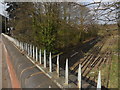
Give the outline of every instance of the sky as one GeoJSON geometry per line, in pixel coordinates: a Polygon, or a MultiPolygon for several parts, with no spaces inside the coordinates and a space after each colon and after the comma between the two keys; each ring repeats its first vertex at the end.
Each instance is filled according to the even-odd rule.
{"type": "MultiPolygon", "coordinates": [[[[5,11],[6,6],[4,4],[2,4],[4,2],[4,0],[0,0],[0,13],[1,15],[7,16],[7,13],[5,11]]],[[[77,2],[89,2],[90,4],[91,2],[98,2],[101,1],[101,0],[68,0],[68,1],[77,1],[77,2]]],[[[112,1],[117,1],[117,0],[102,0],[102,2],[112,2],[112,1]]],[[[26,0],[18,0],[18,1],[26,1],[26,0]]],[[[11,1],[11,0],[7,0],[7,1],[11,1]]],[[[40,1],[40,0],[37,0],[37,1],[40,1]]],[[[53,0],[54,2],[55,0],[53,0]]],[[[17,1],[17,0],[16,1],[17,1]]],[[[29,0],[28,0],[29,1],[29,0]]],[[[35,1],[36,1],[36,0],[35,1]]],[[[46,1],[47,1],[47,0],[46,1]]],[[[52,1],[52,0],[51,0],[52,1]]]]}
{"type": "MultiPolygon", "coordinates": [[[[4,9],[5,8],[4,5],[1,3],[4,2],[4,0],[0,0],[0,14],[4,15],[5,12],[4,9]]],[[[101,1],[101,0],[76,0],[76,1],[78,1],[78,2],[92,2],[95,1],[95,2],[98,2],[101,1]]],[[[116,1],[116,0],[102,0],[103,2],[108,2],[108,1],[111,2],[111,1],[116,1]]],[[[26,0],[18,0],[18,1],[26,1],[26,0]]],[[[75,0],[69,0],[69,1],[75,1],[75,0]]],[[[8,1],[11,1],[11,0],[8,0],[8,1]]],[[[40,0],[37,0],[37,1],[40,1],[40,0]]],[[[16,0],[17,1],[17,0],[16,0]]],[[[36,0],[35,0],[36,1],[36,0]]],[[[53,1],[54,1],[54,0],[53,1]]]]}
{"type": "Polygon", "coordinates": [[[4,6],[1,2],[4,0],[1,0],[0,3],[0,14],[4,15],[3,14],[3,12],[4,6]]]}

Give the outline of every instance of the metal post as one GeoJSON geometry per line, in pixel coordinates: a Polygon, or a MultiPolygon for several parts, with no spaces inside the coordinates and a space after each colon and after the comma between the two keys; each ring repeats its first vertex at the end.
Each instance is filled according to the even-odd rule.
{"type": "Polygon", "coordinates": [[[97,85],[97,90],[101,90],[101,74],[99,70],[98,80],[97,85]]]}
{"type": "Polygon", "coordinates": [[[38,51],[36,46],[36,63],[38,60],[38,51]]]}
{"type": "Polygon", "coordinates": [[[44,50],[44,68],[46,68],[46,50],[44,50]]]}
{"type": "Polygon", "coordinates": [[[34,49],[34,45],[33,48],[33,59],[35,59],[34,49]]]}
{"type": "Polygon", "coordinates": [[[41,57],[41,50],[40,48],[39,56],[39,60],[40,64],[42,64],[41,57]]]}
{"type": "Polygon", "coordinates": [[[57,55],[57,72],[59,78],[59,55],[57,55]]]}
{"type": "Polygon", "coordinates": [[[68,84],[68,59],[66,59],[66,64],[65,77],[65,84],[69,85],[68,84]]]}
{"type": "Polygon", "coordinates": [[[51,53],[50,51],[49,60],[49,71],[52,72],[52,62],[51,53]]]}
{"type": "Polygon", "coordinates": [[[79,64],[78,75],[78,84],[79,90],[81,90],[81,64],[79,64]]]}

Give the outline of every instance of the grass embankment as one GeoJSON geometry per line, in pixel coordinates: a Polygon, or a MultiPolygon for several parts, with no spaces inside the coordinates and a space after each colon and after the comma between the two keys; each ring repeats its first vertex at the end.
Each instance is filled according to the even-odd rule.
{"type": "Polygon", "coordinates": [[[112,57],[111,68],[110,72],[110,76],[109,81],[110,79],[109,83],[108,88],[118,88],[118,56],[114,55],[112,57]]]}
{"type": "MultiPolygon", "coordinates": [[[[110,36],[106,41],[100,52],[101,53],[105,52],[109,50],[110,51],[112,51],[112,55],[111,53],[110,58],[106,58],[108,59],[106,63],[104,64],[99,68],[101,72],[102,84],[104,86],[108,88],[118,88],[118,35],[116,34],[114,34],[110,36]]],[[[93,76],[98,77],[98,70],[94,69],[93,69],[89,75],[91,77],[95,77],[93,76]]],[[[95,81],[97,82],[97,77],[95,81]]]]}
{"type": "Polygon", "coordinates": [[[105,87],[112,88],[118,88],[118,35],[114,35],[109,38],[108,39],[105,44],[101,51],[104,52],[104,50],[108,49],[108,50],[112,51],[111,58],[112,59],[109,59],[108,63],[107,63],[103,65],[102,65],[101,69],[102,83],[105,87]]]}

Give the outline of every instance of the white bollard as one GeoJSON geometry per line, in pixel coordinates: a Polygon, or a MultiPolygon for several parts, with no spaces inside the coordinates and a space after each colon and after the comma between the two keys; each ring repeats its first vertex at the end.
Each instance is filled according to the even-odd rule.
{"type": "Polygon", "coordinates": [[[17,41],[18,40],[14,39],[15,41],[15,45],[17,45],[17,41]]]}
{"type": "Polygon", "coordinates": [[[101,74],[99,70],[98,80],[97,85],[97,90],[101,90],[101,74]]]}
{"type": "Polygon", "coordinates": [[[28,55],[28,43],[26,43],[26,49],[28,55]]]}
{"type": "Polygon", "coordinates": [[[25,49],[27,53],[27,42],[26,44],[25,42],[25,47],[26,49],[25,49]]]}
{"type": "Polygon", "coordinates": [[[18,48],[19,46],[19,40],[18,42],[18,48]]]}
{"type": "Polygon", "coordinates": [[[20,46],[20,42],[18,40],[18,49],[20,46]]]}
{"type": "Polygon", "coordinates": [[[38,60],[38,51],[36,46],[36,63],[38,60]]]}
{"type": "Polygon", "coordinates": [[[29,46],[29,57],[31,53],[30,52],[30,43],[29,46]]]}
{"type": "Polygon", "coordinates": [[[19,40],[18,42],[18,49],[19,47],[19,40]]]}
{"type": "Polygon", "coordinates": [[[22,51],[22,42],[20,42],[20,48],[22,51]]]}
{"type": "Polygon", "coordinates": [[[51,53],[50,51],[49,60],[49,71],[52,72],[52,62],[51,53]]]}
{"type": "Polygon", "coordinates": [[[28,52],[27,50],[28,53],[28,57],[30,53],[29,52],[29,44],[27,44],[28,52]]]}
{"type": "Polygon", "coordinates": [[[27,43],[24,43],[24,49],[26,52],[26,47],[25,44],[27,43]]]}
{"type": "Polygon", "coordinates": [[[44,68],[46,68],[46,50],[44,50],[44,68]]]}
{"type": "Polygon", "coordinates": [[[17,39],[15,39],[15,44],[17,47],[17,39]]]}
{"type": "Polygon", "coordinates": [[[16,38],[16,46],[18,46],[18,42],[16,38]]]}
{"type": "Polygon", "coordinates": [[[25,44],[27,43],[24,43],[24,49],[26,52],[26,47],[25,44]]]}
{"type": "Polygon", "coordinates": [[[16,47],[17,45],[17,38],[16,40],[16,47]]]}
{"type": "Polygon", "coordinates": [[[34,49],[34,45],[33,47],[33,59],[35,59],[35,55],[34,52],[35,54],[34,49]]]}
{"type": "Polygon", "coordinates": [[[16,40],[17,42],[16,43],[17,48],[18,46],[18,40],[16,40]]]}
{"type": "Polygon", "coordinates": [[[81,64],[79,64],[78,75],[78,86],[79,90],[81,90],[81,64]]]}
{"type": "Polygon", "coordinates": [[[41,50],[40,48],[39,56],[39,60],[40,64],[42,64],[41,57],[41,50]]]}
{"type": "Polygon", "coordinates": [[[66,59],[66,63],[65,76],[65,84],[69,85],[68,84],[68,59],[66,59]]]}
{"type": "Polygon", "coordinates": [[[17,47],[19,47],[19,41],[17,39],[17,47]]]}
{"type": "Polygon", "coordinates": [[[24,41],[22,44],[23,52],[24,50],[24,41]]]}
{"type": "Polygon", "coordinates": [[[19,40],[19,47],[21,50],[21,42],[19,40]]]}
{"type": "Polygon", "coordinates": [[[59,67],[59,55],[57,55],[57,73],[59,78],[59,70],[60,72],[59,67]]]}
{"type": "Polygon", "coordinates": [[[22,41],[22,49],[24,52],[24,43],[22,41]]]}
{"type": "Polygon", "coordinates": [[[51,86],[48,87],[51,88],[51,86]]]}
{"type": "Polygon", "coordinates": [[[22,45],[22,41],[21,44],[21,51],[23,49],[22,45]]]}
{"type": "Polygon", "coordinates": [[[29,43],[29,56],[31,56],[31,45],[29,43]]]}
{"type": "Polygon", "coordinates": [[[30,45],[30,55],[32,58],[32,45],[30,45]]]}
{"type": "Polygon", "coordinates": [[[23,52],[24,50],[24,41],[23,43],[23,52]]]}
{"type": "Polygon", "coordinates": [[[19,49],[20,47],[20,40],[19,42],[19,49]]]}

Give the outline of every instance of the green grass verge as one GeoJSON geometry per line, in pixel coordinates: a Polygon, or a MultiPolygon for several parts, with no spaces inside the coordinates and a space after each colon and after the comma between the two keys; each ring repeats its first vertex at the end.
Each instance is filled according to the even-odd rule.
{"type": "Polygon", "coordinates": [[[110,75],[110,80],[109,78],[110,82],[109,80],[109,86],[107,87],[112,88],[118,88],[118,56],[117,55],[113,55],[112,58],[111,66],[110,75]]]}

